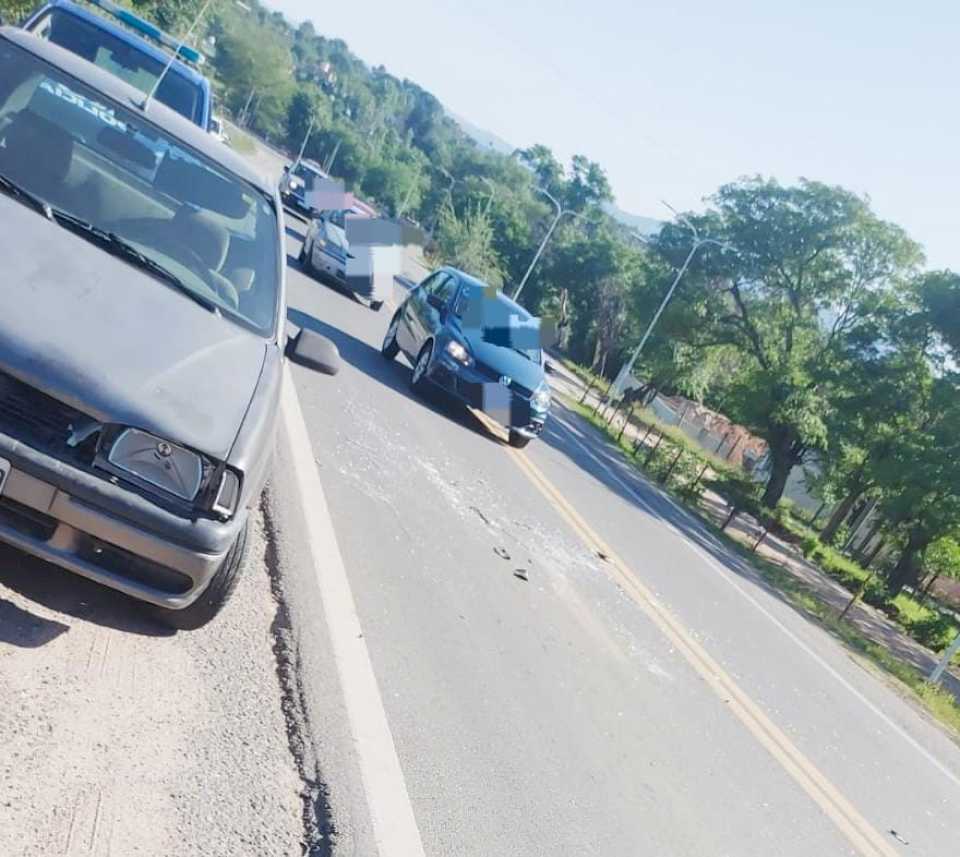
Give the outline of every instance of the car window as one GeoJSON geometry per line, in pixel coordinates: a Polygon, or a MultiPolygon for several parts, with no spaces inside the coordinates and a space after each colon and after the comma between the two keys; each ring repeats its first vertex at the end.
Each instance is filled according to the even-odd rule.
{"type": "Polygon", "coordinates": [[[536,345],[539,340],[539,321],[524,309],[495,290],[488,289],[477,283],[465,283],[458,296],[455,312],[460,319],[463,330],[481,330],[483,340],[491,344],[509,347],[536,363],[541,362],[542,352],[536,345]]]}
{"type": "Polygon", "coordinates": [[[449,273],[442,271],[433,275],[429,280],[424,283],[424,288],[427,294],[436,296],[445,302],[449,301],[453,296],[457,287],[457,282],[449,273]]]}
{"type": "Polygon", "coordinates": [[[275,327],[282,259],[276,213],[269,197],[142,118],[10,43],[0,44],[0,174],[56,208],[115,235],[173,274],[186,289],[217,305],[225,315],[268,335],[275,327]]]}
{"type": "MultiPolygon", "coordinates": [[[[150,92],[164,68],[164,64],[131,44],[77,16],[58,9],[51,9],[37,20],[31,28],[35,35],[60,46],[106,70],[145,93],[150,92]]],[[[200,88],[172,69],[163,79],[156,93],[156,99],[192,121],[197,121],[201,107],[200,102],[201,97],[200,88]]]]}

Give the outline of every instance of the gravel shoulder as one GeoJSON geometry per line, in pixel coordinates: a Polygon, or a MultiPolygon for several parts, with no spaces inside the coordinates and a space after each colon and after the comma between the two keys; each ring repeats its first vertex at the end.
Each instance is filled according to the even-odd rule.
{"type": "Polygon", "coordinates": [[[303,785],[291,748],[274,646],[279,614],[264,560],[267,548],[262,519],[255,517],[244,575],[233,599],[218,619],[201,631],[174,634],[154,623],[134,604],[118,594],[3,547],[0,554],[0,855],[29,857],[33,855],[225,855],[247,854],[300,855],[304,838],[303,785]]]}

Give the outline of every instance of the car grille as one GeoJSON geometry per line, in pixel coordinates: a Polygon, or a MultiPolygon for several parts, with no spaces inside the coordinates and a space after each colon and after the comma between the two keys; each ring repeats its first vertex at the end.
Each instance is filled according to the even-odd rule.
{"type": "Polygon", "coordinates": [[[64,454],[68,449],[66,442],[73,428],[89,420],[83,414],[34,388],[5,373],[0,372],[0,431],[26,443],[32,447],[56,454],[64,454]]]}
{"type": "MultiPolygon", "coordinates": [[[[477,362],[476,367],[477,371],[486,378],[494,382],[499,383],[501,374],[490,367],[484,364],[477,362]]],[[[528,400],[532,395],[532,391],[528,388],[520,384],[516,380],[512,380],[509,386],[510,390],[528,400]]]]}

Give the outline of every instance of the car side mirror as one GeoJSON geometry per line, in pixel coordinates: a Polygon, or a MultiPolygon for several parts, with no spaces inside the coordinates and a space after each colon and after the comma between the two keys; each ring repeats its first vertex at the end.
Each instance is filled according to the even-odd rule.
{"type": "Polygon", "coordinates": [[[432,307],[440,311],[445,309],[446,305],[442,298],[435,294],[428,294],[427,299],[427,303],[432,307]]]}
{"type": "Polygon", "coordinates": [[[293,362],[332,376],[338,373],[342,362],[336,345],[329,339],[313,331],[302,328],[296,335],[288,339],[285,350],[285,355],[293,362]]]}

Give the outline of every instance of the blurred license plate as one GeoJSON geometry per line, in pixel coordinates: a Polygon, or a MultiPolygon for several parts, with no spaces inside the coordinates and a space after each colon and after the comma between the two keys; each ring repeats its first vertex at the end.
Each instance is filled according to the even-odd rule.
{"type": "Polygon", "coordinates": [[[3,458],[0,458],[0,494],[2,494],[5,484],[11,468],[11,463],[7,460],[3,458]]]}

